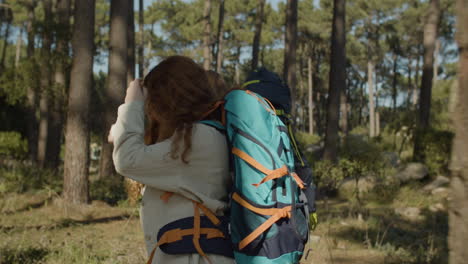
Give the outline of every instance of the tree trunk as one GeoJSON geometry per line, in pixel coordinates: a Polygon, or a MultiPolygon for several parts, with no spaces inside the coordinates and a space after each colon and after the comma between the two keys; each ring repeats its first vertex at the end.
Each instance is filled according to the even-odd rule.
{"type": "Polygon", "coordinates": [[[51,168],[57,168],[61,162],[59,157],[63,135],[63,128],[64,118],[63,113],[64,105],[66,102],[66,72],[67,66],[66,59],[69,55],[68,43],[69,43],[70,11],[70,0],[59,0],[57,3],[57,22],[59,26],[56,34],[57,42],[56,54],[57,59],[55,63],[54,86],[53,93],[51,93],[51,105],[48,144],[47,150],[48,156],[46,165],[51,168]]]}
{"type": "Polygon", "coordinates": [[[52,20],[52,0],[43,0],[44,10],[44,18],[43,41],[41,51],[41,95],[39,109],[40,107],[39,133],[38,144],[38,155],[37,159],[40,167],[45,167],[48,154],[49,127],[49,112],[52,80],[51,63],[50,63],[52,40],[51,28],[52,20]]]}
{"type": "Polygon", "coordinates": [[[313,96],[314,92],[313,85],[313,67],[312,58],[310,55],[308,58],[308,96],[309,116],[309,134],[314,134],[314,105],[313,96]]]}
{"type": "Polygon", "coordinates": [[[259,54],[259,49],[261,40],[262,26],[264,18],[264,10],[265,0],[258,0],[257,10],[255,18],[255,28],[253,41],[252,48],[252,56],[251,71],[255,70],[258,66],[259,54]]]}
{"type": "Polygon", "coordinates": [[[90,139],[89,130],[89,109],[91,88],[93,84],[92,74],[93,68],[94,40],[95,4],[95,0],[81,0],[75,1],[74,12],[74,25],[72,45],[74,57],[73,57],[71,77],[68,104],[66,131],[66,136],[64,174],[64,182],[63,195],[66,201],[73,203],[89,203],[89,184],[88,180],[89,166],[89,143],[90,139]]]}
{"type": "Polygon", "coordinates": [[[224,36],[223,38],[224,33],[223,29],[224,23],[225,4],[225,0],[220,0],[219,12],[218,23],[217,39],[216,60],[216,71],[217,73],[221,73],[223,65],[223,48],[224,36]]]}
{"type": "Polygon", "coordinates": [[[127,0],[130,2],[128,3],[130,10],[129,8],[128,25],[127,29],[128,45],[128,49],[127,58],[128,62],[127,75],[127,86],[131,81],[135,79],[135,32],[134,11],[134,1],[132,0],[127,0]]]}
{"type": "Polygon", "coordinates": [[[430,123],[430,119],[431,97],[433,80],[434,68],[434,57],[435,43],[437,39],[439,19],[440,15],[440,5],[439,0],[430,0],[426,23],[424,29],[424,46],[423,69],[421,84],[419,107],[419,113],[417,125],[416,135],[414,143],[414,149],[413,156],[415,160],[420,161],[424,160],[424,153],[422,153],[422,147],[421,136],[429,127],[430,123]]]}
{"type": "Polygon", "coordinates": [[[374,75],[375,67],[373,61],[369,60],[368,63],[368,78],[369,108],[369,137],[371,138],[376,136],[375,121],[375,115],[374,94],[374,75]]]}
{"type": "Polygon", "coordinates": [[[466,240],[468,236],[468,158],[466,151],[468,148],[468,105],[465,103],[468,102],[468,15],[468,0],[457,0],[457,39],[460,53],[459,58],[458,87],[456,93],[457,97],[455,111],[453,114],[455,133],[455,137],[453,142],[452,157],[450,166],[451,172],[451,200],[449,208],[449,236],[448,240],[449,248],[449,264],[464,264],[468,258],[468,252],[466,249],[466,240]]]}
{"type": "Polygon", "coordinates": [[[237,49],[236,55],[235,72],[235,83],[238,85],[240,85],[240,60],[241,50],[241,46],[238,46],[237,49]]]}
{"type": "Polygon", "coordinates": [[[346,90],[342,89],[340,92],[340,123],[341,131],[342,131],[344,135],[348,135],[348,109],[347,104],[348,106],[347,99],[346,90]]]}
{"type": "MultiPolygon", "coordinates": [[[[28,148],[28,152],[29,160],[33,162],[37,162],[38,148],[38,122],[36,116],[38,105],[38,87],[34,85],[27,87],[27,101],[26,112],[27,128],[28,148]]],[[[27,47],[26,54],[28,58],[30,58],[32,64],[35,65],[34,46],[35,48],[34,39],[35,34],[33,26],[35,22],[35,16],[34,9],[35,11],[36,2],[32,2],[31,4],[26,6],[27,10],[28,18],[26,27],[27,29],[27,47]]]]}
{"type": "Polygon", "coordinates": [[[4,36],[3,35],[4,41],[1,55],[0,64],[0,72],[4,70],[2,69],[5,69],[5,62],[6,52],[8,44],[8,40],[10,32],[11,21],[6,21],[6,26],[4,36]]]}
{"type": "Polygon", "coordinates": [[[110,50],[109,57],[108,84],[106,90],[106,102],[104,122],[104,129],[102,137],[102,150],[101,152],[99,178],[103,178],[115,175],[114,164],[113,166],[112,155],[113,145],[107,142],[108,132],[111,126],[116,120],[116,112],[119,105],[123,102],[125,95],[127,75],[127,54],[128,50],[127,39],[127,35],[129,4],[129,0],[114,0],[111,2],[110,33],[110,39],[109,46],[110,50]]]}
{"type": "Polygon", "coordinates": [[[345,50],[346,42],[345,19],[345,12],[346,0],[334,0],[332,37],[331,42],[330,68],[329,85],[329,93],[327,105],[327,123],[325,139],[324,159],[334,162],[337,160],[337,154],[339,137],[338,133],[339,123],[339,116],[340,94],[341,90],[346,88],[346,54],[345,50]]]}
{"type": "Polygon", "coordinates": [[[420,129],[426,129],[429,125],[430,110],[431,100],[431,96],[434,68],[434,57],[435,43],[437,39],[439,19],[440,15],[440,7],[439,0],[431,0],[426,23],[424,29],[424,47],[423,68],[423,72],[421,84],[420,100],[419,125],[420,129]]]}
{"type": "Polygon", "coordinates": [[[440,40],[436,40],[435,46],[434,57],[434,61],[433,78],[433,84],[434,86],[437,82],[438,78],[439,58],[440,48],[441,43],[440,40]]]}
{"type": "Polygon", "coordinates": [[[144,77],[144,27],[144,7],[143,0],[139,0],[139,23],[138,21],[139,27],[139,36],[140,36],[138,48],[138,65],[139,72],[138,77],[141,79],[145,78],[144,77]]]}
{"type": "Polygon", "coordinates": [[[396,114],[397,102],[397,74],[398,60],[398,56],[399,55],[395,54],[393,56],[393,76],[392,87],[392,91],[393,113],[396,114]]]}
{"type": "Polygon", "coordinates": [[[296,66],[297,33],[298,4],[298,0],[287,0],[286,13],[286,22],[285,41],[284,64],[283,73],[283,77],[290,89],[291,93],[291,115],[294,121],[295,120],[296,110],[296,87],[297,83],[296,66]]]}
{"type": "Polygon", "coordinates": [[[412,96],[412,105],[414,109],[417,109],[417,107],[419,99],[419,88],[418,88],[420,72],[420,59],[418,55],[417,58],[415,70],[415,76],[412,88],[413,89],[412,96]]]}
{"type": "Polygon", "coordinates": [[[21,57],[22,37],[23,33],[23,27],[21,27],[20,31],[17,37],[16,44],[15,61],[15,68],[19,66],[19,62],[21,57]]]}
{"type": "Polygon", "coordinates": [[[203,15],[204,24],[203,45],[203,56],[204,60],[203,62],[203,66],[205,70],[209,70],[211,66],[211,54],[210,50],[211,38],[211,21],[210,17],[211,13],[211,0],[205,0],[205,5],[203,15]]]}

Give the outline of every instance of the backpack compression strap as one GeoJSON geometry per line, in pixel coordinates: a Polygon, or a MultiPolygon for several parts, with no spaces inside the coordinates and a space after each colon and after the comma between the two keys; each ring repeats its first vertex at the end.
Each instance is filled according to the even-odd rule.
{"type": "Polygon", "coordinates": [[[233,193],[232,199],[244,207],[255,213],[262,215],[268,215],[271,217],[262,224],[255,230],[246,237],[241,241],[240,241],[238,246],[240,251],[241,250],[251,243],[254,240],[263,233],[275,223],[282,218],[291,218],[291,210],[292,206],[288,206],[281,208],[259,208],[252,205],[243,199],[237,193],[233,193]]]}
{"type": "MultiPolygon", "coordinates": [[[[202,234],[206,235],[208,239],[215,238],[223,238],[225,237],[222,231],[218,229],[212,228],[201,228],[200,217],[200,211],[202,211],[207,218],[217,227],[221,222],[217,216],[210,210],[202,204],[198,202],[192,200],[194,208],[194,227],[191,229],[173,229],[165,232],[161,237],[151,252],[147,264],[152,264],[153,259],[156,251],[159,246],[169,243],[173,243],[177,241],[182,240],[182,237],[192,235],[193,237],[193,242],[194,246],[197,251],[209,264],[213,264],[212,262],[203,250],[200,245],[200,235],[202,234]]],[[[161,200],[167,203],[174,194],[173,192],[166,192],[160,196],[161,200]]]]}

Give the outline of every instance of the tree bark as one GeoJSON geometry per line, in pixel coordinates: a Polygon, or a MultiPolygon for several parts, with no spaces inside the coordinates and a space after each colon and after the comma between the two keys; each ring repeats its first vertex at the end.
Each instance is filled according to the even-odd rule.
{"type": "Polygon", "coordinates": [[[66,145],[64,171],[64,182],[63,195],[66,201],[73,203],[89,203],[89,184],[88,180],[89,166],[89,109],[91,88],[93,84],[92,74],[93,66],[94,42],[95,4],[95,0],[81,0],[75,1],[74,12],[74,25],[72,45],[73,51],[73,59],[68,103],[66,133],[66,145]]]}
{"type": "Polygon", "coordinates": [[[57,168],[61,162],[59,157],[63,135],[63,128],[64,118],[63,113],[64,105],[66,102],[66,90],[67,92],[66,73],[67,66],[66,59],[69,54],[68,44],[69,40],[70,14],[70,0],[57,0],[57,22],[59,26],[56,34],[57,42],[56,55],[57,59],[55,63],[54,88],[50,98],[51,99],[49,133],[47,151],[48,155],[46,163],[46,166],[52,168],[57,168]]]}
{"type": "Polygon", "coordinates": [[[424,158],[424,154],[422,151],[422,144],[421,140],[422,134],[430,127],[430,118],[431,98],[434,70],[434,57],[435,43],[437,39],[439,19],[440,15],[440,5],[439,0],[430,0],[429,7],[424,28],[424,44],[423,71],[421,85],[419,107],[419,115],[417,121],[417,129],[414,144],[414,159],[421,162],[424,158]]]}
{"type": "Polygon", "coordinates": [[[431,96],[434,67],[434,55],[435,45],[437,38],[440,13],[440,7],[439,0],[431,0],[427,16],[427,20],[424,29],[424,47],[423,68],[423,72],[421,84],[420,98],[419,126],[422,129],[429,127],[429,123],[431,100],[431,96]]]}
{"type": "Polygon", "coordinates": [[[258,66],[259,55],[259,51],[261,39],[262,28],[264,17],[264,10],[265,0],[258,0],[257,10],[255,20],[255,28],[253,41],[252,48],[252,56],[251,71],[255,70],[258,66]]]}
{"type": "MultiPolygon", "coordinates": [[[[348,135],[348,107],[346,91],[347,90],[343,89],[340,92],[340,123],[341,131],[342,131],[344,135],[348,135]]],[[[342,87],[345,88],[347,87],[342,87]]]]}
{"type": "Polygon", "coordinates": [[[21,27],[20,31],[17,37],[16,44],[15,61],[15,68],[19,66],[19,64],[21,57],[22,38],[23,32],[23,27],[21,27]]]}
{"type": "Polygon", "coordinates": [[[338,133],[339,123],[339,117],[340,95],[342,89],[346,89],[346,54],[345,49],[346,43],[345,20],[345,12],[346,0],[334,0],[332,37],[331,42],[330,68],[329,85],[329,93],[327,105],[327,123],[325,139],[324,159],[329,161],[336,162],[337,158],[337,154],[339,137],[338,133]]]}
{"type": "MultiPolygon", "coordinates": [[[[4,41],[1,55],[0,64],[0,69],[2,72],[4,68],[5,70],[5,62],[6,52],[8,44],[8,40],[10,32],[11,21],[6,21],[6,26],[4,36],[3,35],[4,41]]],[[[9,10],[11,9],[6,9],[9,10]]]]}
{"type": "Polygon", "coordinates": [[[101,152],[99,178],[103,178],[115,175],[115,171],[112,159],[112,155],[113,145],[107,142],[107,136],[111,126],[116,120],[116,113],[118,106],[122,103],[125,96],[127,73],[127,57],[128,47],[127,42],[128,40],[127,35],[129,4],[129,0],[114,0],[111,2],[110,35],[110,47],[108,78],[108,84],[106,90],[106,103],[104,121],[104,129],[102,137],[102,150],[101,152]]]}
{"type": "Polygon", "coordinates": [[[396,113],[397,103],[397,77],[398,57],[398,56],[399,55],[395,54],[393,56],[393,74],[392,89],[392,93],[393,111],[394,115],[396,113]]]}
{"type": "Polygon", "coordinates": [[[43,42],[41,50],[41,94],[39,106],[40,110],[39,128],[38,149],[38,155],[37,159],[40,167],[45,167],[48,154],[49,127],[49,113],[52,78],[51,66],[52,66],[50,62],[52,41],[51,27],[52,21],[52,0],[43,0],[44,14],[43,42]]]}
{"type": "Polygon", "coordinates": [[[138,70],[139,68],[138,74],[139,72],[138,77],[141,79],[145,78],[144,77],[144,70],[145,66],[144,53],[144,7],[143,0],[139,0],[139,23],[138,21],[139,27],[139,36],[140,36],[138,48],[138,70]]]}
{"type": "Polygon", "coordinates": [[[434,61],[433,78],[433,84],[434,86],[437,82],[438,78],[439,58],[440,48],[441,43],[440,40],[436,40],[434,54],[434,61]]]}
{"type": "Polygon", "coordinates": [[[451,172],[451,200],[449,208],[449,236],[448,240],[449,248],[449,264],[464,264],[468,258],[468,252],[466,249],[466,239],[468,235],[468,156],[466,152],[468,148],[468,105],[465,103],[468,102],[468,15],[468,0],[457,0],[457,40],[460,53],[459,58],[458,85],[456,93],[457,97],[455,111],[453,115],[455,134],[452,151],[452,157],[450,166],[451,172]]]}
{"type": "Polygon", "coordinates": [[[374,93],[374,76],[375,68],[374,64],[370,59],[368,62],[368,78],[369,108],[369,137],[375,137],[376,133],[375,124],[375,114],[374,93]]]}
{"type": "Polygon", "coordinates": [[[415,77],[413,85],[412,102],[414,109],[417,109],[418,104],[419,100],[419,88],[418,88],[420,76],[420,57],[419,55],[415,58],[417,58],[415,70],[415,77]]]}
{"type": "Polygon", "coordinates": [[[131,81],[135,79],[135,32],[134,11],[134,1],[132,0],[128,0],[129,9],[128,26],[127,28],[128,46],[127,61],[128,59],[127,78],[127,86],[131,81]]]}
{"type": "Polygon", "coordinates": [[[225,0],[220,0],[219,12],[218,21],[217,42],[216,57],[216,71],[217,73],[221,73],[223,65],[223,56],[224,28],[223,30],[224,24],[225,4],[225,0]]]}
{"type": "Polygon", "coordinates": [[[296,110],[296,87],[297,83],[296,66],[297,33],[298,1],[296,0],[287,0],[286,13],[285,45],[284,60],[283,77],[290,89],[291,93],[291,115],[294,121],[295,120],[296,110]]]}
{"type": "Polygon", "coordinates": [[[204,60],[203,62],[203,66],[205,70],[209,70],[211,66],[211,54],[210,50],[211,38],[211,21],[210,17],[211,13],[211,0],[205,0],[204,12],[203,13],[204,26],[203,43],[203,56],[204,60]]]}
{"type": "Polygon", "coordinates": [[[312,58],[310,55],[308,58],[308,93],[309,123],[309,134],[314,134],[314,103],[313,96],[314,92],[313,85],[313,67],[312,58]]]}
{"type": "MultiPolygon", "coordinates": [[[[26,111],[27,129],[28,151],[29,160],[34,163],[37,161],[38,149],[38,122],[36,116],[38,105],[38,95],[37,97],[38,90],[38,86],[27,86],[27,100],[26,111]]],[[[26,5],[28,17],[26,28],[27,32],[27,47],[26,54],[32,64],[35,65],[35,58],[34,53],[35,45],[34,40],[35,34],[33,26],[35,22],[35,12],[36,2],[32,2],[31,4],[26,5]]]]}

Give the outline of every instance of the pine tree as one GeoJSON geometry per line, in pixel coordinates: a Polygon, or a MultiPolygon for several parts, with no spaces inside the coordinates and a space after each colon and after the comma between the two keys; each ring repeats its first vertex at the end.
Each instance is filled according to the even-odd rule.
{"type": "Polygon", "coordinates": [[[89,112],[90,92],[92,85],[92,77],[94,46],[95,0],[81,0],[75,1],[74,12],[74,25],[72,45],[74,57],[73,57],[67,116],[65,155],[63,196],[68,202],[75,203],[85,203],[89,202],[89,185],[88,181],[89,159],[89,112]]]}

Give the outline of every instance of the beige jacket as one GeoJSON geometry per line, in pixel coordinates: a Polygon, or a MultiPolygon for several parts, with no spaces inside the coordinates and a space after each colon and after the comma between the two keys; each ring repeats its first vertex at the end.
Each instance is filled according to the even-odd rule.
{"type": "MultiPolygon", "coordinates": [[[[214,128],[201,124],[195,124],[192,136],[192,149],[189,158],[189,164],[184,164],[180,159],[174,160],[168,154],[171,148],[171,139],[148,146],[144,144],[144,104],[141,100],[121,105],[118,110],[118,119],[112,131],[114,138],[114,147],[113,158],[117,172],[123,175],[146,185],[143,196],[141,212],[147,252],[151,252],[157,242],[157,234],[160,228],[168,223],[178,219],[195,215],[191,199],[200,202],[217,214],[221,214],[225,208],[228,195],[227,188],[229,181],[227,144],[224,136],[214,128]],[[166,191],[174,192],[168,203],[163,202],[159,197],[166,191]]],[[[158,249],[152,263],[159,264],[192,264],[204,263],[203,258],[197,254],[183,255],[168,255],[163,253],[158,249]]],[[[211,255],[210,258],[214,264],[228,264],[235,263],[234,260],[221,256],[211,255]]]]}

